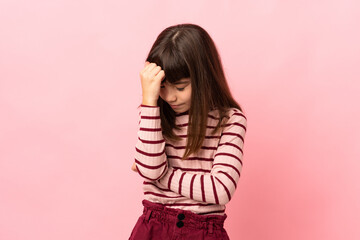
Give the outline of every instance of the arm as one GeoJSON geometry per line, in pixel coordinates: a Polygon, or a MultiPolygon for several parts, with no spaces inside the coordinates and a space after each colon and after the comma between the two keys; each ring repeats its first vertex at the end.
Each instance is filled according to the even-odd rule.
{"type": "Polygon", "coordinates": [[[140,176],[148,180],[154,181],[158,179],[166,172],[167,168],[167,158],[165,152],[165,141],[163,137],[161,128],[160,107],[156,106],[151,106],[142,104],[140,112],[140,119],[138,133],[138,139],[135,148],[135,157],[136,169],[140,176]]]}
{"type": "Polygon", "coordinates": [[[242,168],[242,163],[244,139],[247,123],[246,117],[242,113],[238,112],[232,115],[229,119],[223,130],[217,150],[214,157],[213,166],[210,172],[203,174],[195,174],[171,167],[170,167],[165,175],[158,182],[165,187],[184,196],[197,201],[223,205],[229,202],[235,191],[237,183],[240,177],[240,173],[242,168]]]}

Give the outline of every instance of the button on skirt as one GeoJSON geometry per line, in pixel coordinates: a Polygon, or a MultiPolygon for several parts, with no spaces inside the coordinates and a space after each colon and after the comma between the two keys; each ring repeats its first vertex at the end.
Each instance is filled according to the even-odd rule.
{"type": "Polygon", "coordinates": [[[230,240],[227,233],[223,226],[224,222],[227,217],[226,214],[222,215],[199,215],[190,211],[165,207],[165,206],[159,203],[154,203],[144,199],[142,203],[144,207],[142,214],[137,221],[128,240],[189,240],[230,240]]]}

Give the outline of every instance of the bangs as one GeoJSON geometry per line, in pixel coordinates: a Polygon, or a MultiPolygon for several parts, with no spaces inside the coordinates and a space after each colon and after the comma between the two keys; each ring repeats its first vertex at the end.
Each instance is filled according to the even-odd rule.
{"type": "Polygon", "coordinates": [[[165,80],[172,84],[183,78],[189,78],[190,76],[189,70],[185,61],[183,57],[176,51],[170,48],[166,48],[163,52],[161,52],[157,49],[151,53],[150,54],[147,60],[147,61],[156,63],[159,66],[164,70],[165,74],[165,80]]]}

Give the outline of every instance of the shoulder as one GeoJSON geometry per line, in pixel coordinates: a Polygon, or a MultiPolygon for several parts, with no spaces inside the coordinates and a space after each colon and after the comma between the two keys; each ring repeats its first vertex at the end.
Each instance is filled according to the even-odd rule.
{"type": "Polygon", "coordinates": [[[243,111],[237,108],[229,108],[224,111],[225,112],[220,112],[217,108],[216,110],[212,110],[209,115],[212,121],[216,121],[218,123],[221,118],[221,122],[220,124],[223,131],[241,131],[245,130],[246,132],[247,123],[247,119],[243,111]]]}
{"type": "Polygon", "coordinates": [[[236,126],[243,128],[245,130],[246,130],[247,124],[247,119],[244,113],[244,112],[239,109],[235,108],[229,108],[227,112],[227,116],[229,116],[226,118],[224,127],[227,128],[233,127],[236,126]]]}
{"type": "Polygon", "coordinates": [[[229,108],[228,112],[229,118],[236,119],[242,119],[247,120],[247,119],[244,112],[239,109],[235,108],[229,108]]]}
{"type": "Polygon", "coordinates": [[[221,114],[223,117],[222,121],[226,123],[226,122],[233,121],[239,121],[246,122],[247,119],[244,112],[237,108],[235,108],[231,107],[233,108],[228,108],[225,112],[221,113],[220,112],[218,109],[210,111],[208,115],[210,118],[218,120],[221,118],[221,114]]]}

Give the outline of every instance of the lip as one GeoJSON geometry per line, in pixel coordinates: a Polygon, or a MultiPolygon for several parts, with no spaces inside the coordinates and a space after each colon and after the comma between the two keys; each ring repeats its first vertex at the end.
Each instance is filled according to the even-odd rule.
{"type": "Polygon", "coordinates": [[[177,108],[181,106],[183,104],[178,104],[180,105],[169,105],[173,108],[177,108]]]}

